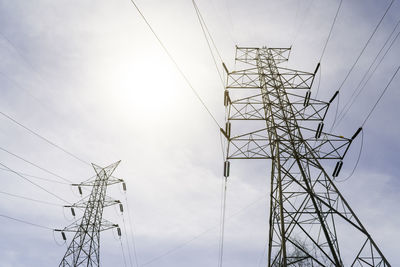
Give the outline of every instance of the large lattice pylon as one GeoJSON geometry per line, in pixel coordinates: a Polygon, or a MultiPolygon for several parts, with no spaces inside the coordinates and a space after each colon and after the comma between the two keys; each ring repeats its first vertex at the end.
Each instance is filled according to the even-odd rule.
{"type": "Polygon", "coordinates": [[[82,187],[92,187],[91,194],[85,198],[71,206],[65,206],[70,208],[75,216],[75,209],[84,209],[83,217],[79,220],[77,220],[62,230],[63,236],[65,238],[64,232],[75,232],[74,237],[69,246],[59,266],[100,266],[100,232],[108,229],[117,228],[120,235],[120,231],[117,224],[114,224],[103,219],[103,208],[109,206],[121,203],[120,201],[112,199],[106,195],[107,187],[110,185],[123,182],[123,180],[112,176],[114,171],[121,161],[115,163],[103,168],[93,164],[92,165],[96,173],[96,178],[74,185],[78,187],[81,194],[82,192],[82,187]]]}
{"type": "Polygon", "coordinates": [[[359,130],[351,139],[323,132],[323,121],[330,105],[336,95],[328,102],[312,99],[310,90],[318,67],[313,73],[294,70],[282,67],[280,63],[287,62],[291,48],[266,48],[236,47],[236,66],[240,69],[231,72],[224,66],[227,73],[227,82],[224,99],[227,115],[226,128],[221,130],[228,140],[227,159],[225,166],[229,166],[229,159],[269,159],[272,163],[270,178],[271,182],[268,257],[268,266],[390,266],[376,244],[335,185],[334,178],[330,177],[321,165],[320,160],[333,159],[338,161],[333,176],[337,176],[343,163],[342,159],[359,130]]]}

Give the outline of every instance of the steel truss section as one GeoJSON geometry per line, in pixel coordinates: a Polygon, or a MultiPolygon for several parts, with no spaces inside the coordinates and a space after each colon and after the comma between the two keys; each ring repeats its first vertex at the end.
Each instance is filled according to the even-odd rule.
{"type": "Polygon", "coordinates": [[[236,47],[236,61],[242,68],[231,72],[227,71],[227,82],[224,99],[227,115],[226,129],[220,129],[228,140],[227,159],[270,159],[272,163],[271,172],[270,216],[269,224],[268,266],[390,266],[386,259],[374,241],[350,207],[320,163],[320,159],[329,159],[342,160],[354,138],[347,138],[322,132],[323,122],[330,103],[311,98],[309,90],[304,96],[299,89],[310,90],[318,67],[314,73],[302,72],[277,66],[288,60],[290,48],[256,48],[236,47]],[[300,121],[319,122],[318,128],[314,129],[298,125],[300,121]],[[240,122],[242,127],[234,128],[240,122]]]}
{"type": "Polygon", "coordinates": [[[91,194],[85,198],[71,206],[64,206],[72,208],[84,209],[84,216],[79,220],[77,220],[70,225],[59,231],[66,232],[75,232],[74,237],[69,246],[59,266],[100,266],[100,232],[106,230],[118,227],[118,225],[103,219],[103,208],[109,206],[121,203],[120,201],[114,200],[106,195],[107,187],[110,185],[122,182],[124,180],[113,177],[112,174],[121,161],[119,161],[104,168],[92,164],[96,174],[95,178],[76,185],[80,187],[88,186],[92,187],[91,194]]]}
{"type": "MultiPolygon", "coordinates": [[[[229,113],[228,115],[230,120],[265,120],[266,118],[264,112],[264,104],[262,100],[262,94],[257,94],[246,97],[237,99],[233,101],[228,97],[229,107],[229,113]]],[[[296,119],[298,120],[317,121],[323,121],[326,115],[329,105],[329,103],[309,98],[307,105],[304,105],[304,96],[299,95],[291,93],[288,93],[289,96],[295,100],[291,101],[296,119]]],[[[280,108],[276,103],[270,105],[275,108],[280,108]]],[[[229,94],[226,95],[229,97],[229,94]]]]}

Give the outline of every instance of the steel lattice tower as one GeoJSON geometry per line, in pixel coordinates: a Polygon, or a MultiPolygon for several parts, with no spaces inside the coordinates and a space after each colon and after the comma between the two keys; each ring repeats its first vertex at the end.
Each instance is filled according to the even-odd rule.
{"type": "Polygon", "coordinates": [[[268,266],[390,266],[378,247],[335,185],[334,179],[329,176],[320,163],[321,160],[334,159],[338,161],[332,176],[337,176],[343,163],[342,160],[353,140],[358,135],[360,128],[351,138],[323,133],[323,122],[329,106],[336,95],[328,102],[312,99],[310,90],[319,65],[314,73],[304,72],[281,67],[281,63],[288,61],[291,48],[255,48],[237,47],[235,60],[239,69],[231,72],[224,66],[227,73],[227,83],[224,99],[227,115],[226,129],[222,131],[228,141],[227,158],[225,165],[225,176],[229,176],[229,159],[268,159],[272,160],[271,179],[268,260],[268,266]],[[234,122],[239,127],[231,126],[234,122]]]}
{"type": "Polygon", "coordinates": [[[122,182],[124,180],[113,177],[112,174],[121,161],[119,161],[104,168],[92,164],[96,174],[96,178],[74,185],[78,187],[81,194],[84,186],[92,187],[91,193],[88,197],[83,199],[79,202],[71,206],[64,206],[70,208],[74,216],[75,214],[74,208],[84,209],[84,214],[81,220],[77,220],[69,226],[61,230],[65,239],[64,232],[75,232],[74,237],[69,246],[59,266],[100,266],[100,232],[106,230],[118,227],[118,233],[120,236],[120,230],[117,224],[113,224],[103,219],[103,208],[109,206],[119,204],[121,205],[120,201],[112,199],[106,196],[107,186],[122,182]]]}

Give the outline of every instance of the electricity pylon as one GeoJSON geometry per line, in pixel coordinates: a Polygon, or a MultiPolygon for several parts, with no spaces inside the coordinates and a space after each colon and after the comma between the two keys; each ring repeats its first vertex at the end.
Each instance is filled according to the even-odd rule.
{"type": "Polygon", "coordinates": [[[112,174],[121,161],[119,161],[104,168],[102,168],[92,163],[92,165],[96,173],[96,178],[77,184],[79,191],[82,195],[82,187],[92,187],[91,194],[85,198],[71,206],[64,206],[71,208],[71,212],[75,217],[75,208],[80,209],[84,209],[84,214],[81,220],[78,220],[61,230],[64,240],[66,239],[64,232],[75,232],[74,237],[69,246],[59,266],[100,266],[100,232],[108,229],[117,228],[119,236],[121,235],[120,229],[117,224],[111,223],[102,218],[104,207],[119,204],[121,205],[120,201],[112,199],[106,195],[107,187],[110,185],[123,182],[123,180],[113,177],[112,174]]]}
{"type": "Polygon", "coordinates": [[[224,64],[227,75],[227,82],[224,99],[227,115],[226,129],[220,129],[228,140],[227,157],[225,164],[225,178],[229,175],[229,159],[268,159],[272,160],[269,227],[268,266],[390,266],[372,238],[336,187],[334,179],[329,176],[320,163],[321,160],[334,159],[338,161],[332,176],[338,175],[343,163],[343,158],[360,129],[350,138],[330,134],[323,132],[323,122],[329,106],[336,96],[336,93],[329,102],[312,99],[310,90],[319,64],[314,73],[299,71],[281,67],[281,63],[288,61],[291,48],[259,48],[237,47],[235,59],[240,68],[230,73],[224,64]],[[238,126],[230,126],[234,121],[238,126]]]}

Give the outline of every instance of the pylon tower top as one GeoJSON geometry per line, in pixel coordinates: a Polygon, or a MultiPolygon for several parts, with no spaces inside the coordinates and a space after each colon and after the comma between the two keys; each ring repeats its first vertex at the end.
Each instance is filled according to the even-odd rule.
{"type": "Polygon", "coordinates": [[[73,184],[78,187],[81,194],[82,192],[82,187],[91,187],[91,194],[85,198],[71,206],[65,206],[71,208],[72,214],[75,214],[74,208],[80,209],[84,209],[84,213],[82,218],[77,220],[70,225],[64,228],[61,232],[74,232],[75,234],[59,266],[100,266],[100,232],[106,230],[118,227],[118,225],[103,219],[103,208],[109,206],[119,204],[120,201],[112,199],[106,195],[107,187],[110,185],[122,182],[124,180],[111,176],[120,162],[119,161],[103,168],[97,165],[93,164],[92,165],[96,173],[96,178],[88,180],[79,184],[73,184]]]}

